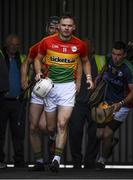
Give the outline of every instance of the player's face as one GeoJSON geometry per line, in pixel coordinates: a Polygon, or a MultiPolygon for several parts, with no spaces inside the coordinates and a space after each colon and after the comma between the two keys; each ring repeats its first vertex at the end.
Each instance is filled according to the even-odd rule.
{"type": "Polygon", "coordinates": [[[54,25],[50,25],[48,29],[48,35],[53,35],[53,34],[58,32],[58,24],[54,25]]]}
{"type": "Polygon", "coordinates": [[[126,55],[126,54],[123,49],[119,49],[121,50],[113,48],[112,51],[112,59],[115,65],[116,64],[117,65],[121,63],[121,62],[124,58],[126,55]]]}
{"type": "Polygon", "coordinates": [[[17,52],[20,46],[20,41],[16,38],[14,38],[8,43],[7,48],[8,52],[13,55],[17,52]]]}
{"type": "Polygon", "coordinates": [[[61,19],[59,25],[59,31],[62,37],[68,38],[72,35],[74,30],[75,30],[75,26],[74,21],[70,18],[64,18],[66,19],[61,19]]]}

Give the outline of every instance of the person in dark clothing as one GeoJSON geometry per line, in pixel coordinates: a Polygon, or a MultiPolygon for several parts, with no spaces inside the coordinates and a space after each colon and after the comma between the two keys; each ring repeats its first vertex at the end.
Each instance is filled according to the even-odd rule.
{"type": "Polygon", "coordinates": [[[25,110],[24,103],[19,100],[18,98],[21,92],[20,71],[21,62],[25,59],[25,56],[20,54],[18,50],[20,45],[20,41],[18,36],[14,35],[9,35],[6,40],[5,45],[5,46],[1,51],[1,58],[0,69],[4,69],[3,74],[1,70],[0,73],[0,87],[3,87],[3,89],[0,89],[1,91],[2,97],[1,95],[2,101],[0,101],[0,168],[6,168],[5,157],[4,147],[5,143],[5,137],[7,126],[8,121],[9,121],[14,151],[14,155],[13,157],[15,166],[19,167],[24,165],[24,146],[25,124],[25,110]]]}
{"type": "MultiPolygon", "coordinates": [[[[102,76],[102,80],[106,81],[107,87],[106,92],[103,98],[102,99],[102,104],[106,104],[107,108],[111,106],[110,116],[106,116],[105,121],[104,119],[104,115],[99,118],[101,122],[97,121],[97,138],[98,136],[100,142],[100,146],[98,155],[97,164],[96,162],[97,169],[104,169],[107,162],[112,152],[114,145],[114,139],[115,133],[120,127],[125,120],[126,120],[131,109],[130,105],[132,105],[133,99],[133,67],[131,63],[126,59],[128,59],[127,52],[127,45],[122,41],[115,41],[113,45],[110,58],[108,58],[106,71],[103,72],[102,76]]],[[[97,117],[97,113],[95,113],[95,117],[97,117]]],[[[97,119],[95,118],[94,118],[95,121],[97,119]]],[[[105,108],[104,111],[105,113],[105,108]]]]}
{"type": "Polygon", "coordinates": [[[39,80],[42,74],[41,69],[41,61],[46,55],[46,61],[45,61],[47,69],[47,74],[52,80],[54,84],[53,88],[45,98],[44,97],[45,105],[46,118],[48,125],[48,130],[51,131],[50,129],[56,124],[56,146],[54,156],[51,163],[49,167],[52,172],[58,172],[67,138],[68,124],[70,116],[74,106],[77,87],[76,82],[77,77],[75,76],[78,68],[78,64],[80,60],[86,75],[88,85],[91,90],[93,87],[93,83],[91,77],[91,70],[89,61],[87,56],[87,52],[83,41],[73,35],[73,30],[74,32],[76,27],[75,23],[75,19],[69,14],[60,17],[59,26],[58,24],[59,30],[58,34],[53,35],[46,38],[41,42],[38,55],[35,59],[36,80],[39,80]]]}
{"type": "MultiPolygon", "coordinates": [[[[97,155],[98,149],[98,140],[96,136],[96,123],[92,120],[90,111],[87,103],[88,101],[88,94],[89,92],[86,85],[86,78],[84,74],[84,72],[82,75],[80,92],[77,94],[76,103],[71,116],[69,126],[69,139],[71,152],[74,168],[81,168],[82,163],[83,163],[85,168],[94,168],[95,166],[95,160],[97,155]],[[88,139],[84,157],[83,158],[82,149],[82,143],[84,130],[84,126],[87,121],[87,135],[88,139]]],[[[97,75],[102,69],[105,63],[105,56],[97,55],[95,54],[94,47],[91,40],[86,39],[85,42],[90,53],[91,73],[93,81],[97,75]]]]}

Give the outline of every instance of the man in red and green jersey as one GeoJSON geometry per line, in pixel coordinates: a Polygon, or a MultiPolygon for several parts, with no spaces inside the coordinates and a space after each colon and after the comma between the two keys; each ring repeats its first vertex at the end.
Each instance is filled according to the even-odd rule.
{"type": "Polygon", "coordinates": [[[47,123],[48,129],[51,123],[57,123],[57,129],[56,144],[55,155],[50,166],[50,170],[54,172],[58,172],[60,162],[64,147],[66,143],[68,122],[74,106],[75,100],[76,88],[75,83],[77,66],[79,59],[82,60],[83,68],[87,78],[87,83],[89,83],[89,89],[93,87],[91,76],[91,69],[86,50],[84,43],[79,39],[72,34],[76,27],[74,17],[67,15],[60,18],[59,27],[59,31],[57,34],[44,38],[40,43],[39,52],[35,60],[36,81],[40,79],[42,74],[41,69],[41,60],[45,57],[45,61],[47,72],[47,76],[53,80],[54,84],[54,88],[50,92],[44,99],[45,103],[45,108],[47,119],[47,123]]]}

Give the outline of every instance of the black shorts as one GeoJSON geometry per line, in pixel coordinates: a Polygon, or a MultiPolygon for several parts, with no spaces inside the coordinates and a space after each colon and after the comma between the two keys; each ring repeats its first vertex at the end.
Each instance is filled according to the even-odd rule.
{"type": "Polygon", "coordinates": [[[107,126],[114,131],[112,132],[114,132],[119,128],[122,123],[123,122],[118,121],[113,119],[113,120],[107,123],[103,123],[101,124],[97,123],[97,128],[105,128],[105,126],[107,126]]]}

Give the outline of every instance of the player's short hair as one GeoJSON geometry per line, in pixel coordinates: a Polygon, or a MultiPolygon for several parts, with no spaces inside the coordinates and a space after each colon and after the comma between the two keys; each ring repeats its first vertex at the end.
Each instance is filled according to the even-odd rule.
{"type": "Polygon", "coordinates": [[[68,18],[72,19],[75,25],[76,25],[76,19],[72,14],[68,12],[68,13],[65,14],[61,16],[60,17],[59,21],[62,19],[67,19],[68,18]]]}
{"type": "Polygon", "coordinates": [[[125,53],[127,50],[127,45],[122,41],[117,41],[113,44],[113,48],[119,50],[123,50],[125,53]]]}

